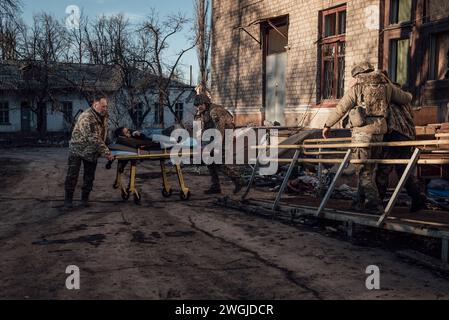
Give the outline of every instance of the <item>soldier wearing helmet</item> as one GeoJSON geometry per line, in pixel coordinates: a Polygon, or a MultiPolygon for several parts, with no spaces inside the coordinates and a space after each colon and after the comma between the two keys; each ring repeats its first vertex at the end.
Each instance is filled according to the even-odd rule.
{"type": "MultiPolygon", "coordinates": [[[[224,142],[226,128],[227,129],[235,129],[235,127],[232,114],[223,107],[212,103],[209,95],[205,94],[198,94],[195,98],[194,105],[197,109],[197,113],[195,116],[195,121],[201,121],[203,131],[210,129],[217,129],[221,134],[224,142]]],[[[242,188],[244,183],[241,177],[240,169],[236,165],[224,164],[215,164],[215,163],[207,166],[211,176],[211,185],[209,189],[204,192],[209,195],[221,193],[221,188],[219,176],[220,171],[225,175],[231,179],[235,186],[234,193],[238,193],[242,188]]],[[[222,150],[222,155],[224,159],[224,150],[222,150]]]]}
{"type": "MultiPolygon", "coordinates": [[[[338,104],[334,112],[328,117],[323,130],[323,137],[327,140],[331,128],[335,125],[348,114],[352,130],[352,143],[371,143],[382,142],[384,135],[388,130],[387,126],[388,108],[393,103],[401,105],[411,103],[412,99],[412,95],[393,85],[380,71],[376,71],[372,65],[368,62],[362,62],[353,68],[351,74],[356,80],[354,84],[345,94],[338,104]]],[[[375,164],[362,164],[356,166],[356,171],[358,175],[358,195],[354,205],[355,209],[360,210],[364,210],[377,214],[383,212],[382,202],[374,178],[375,164]]],[[[354,148],[352,158],[360,160],[377,159],[381,157],[381,148],[372,147],[370,148],[354,148]]]]}

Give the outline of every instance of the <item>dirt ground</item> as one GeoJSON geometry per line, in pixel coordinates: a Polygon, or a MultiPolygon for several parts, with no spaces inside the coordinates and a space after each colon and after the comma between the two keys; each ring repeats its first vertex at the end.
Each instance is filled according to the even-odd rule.
{"type": "MultiPolygon", "coordinates": [[[[316,232],[311,228],[295,227],[214,206],[215,197],[205,197],[202,192],[208,186],[208,177],[186,173],[186,181],[192,192],[191,201],[183,202],[176,193],[168,200],[161,196],[161,179],[157,176],[158,166],[147,163],[139,167],[139,184],[142,195],[142,206],[122,201],[119,193],[112,189],[114,171],[105,170],[105,160],[99,163],[91,207],[63,214],[61,208],[63,201],[63,185],[66,167],[67,149],[12,149],[0,150],[0,172],[2,179],[0,189],[0,299],[437,299],[449,299],[449,280],[429,269],[405,262],[392,252],[378,248],[360,247],[345,241],[339,241],[316,232]],[[73,292],[65,288],[66,268],[69,264],[79,266],[81,276],[81,289],[73,292]],[[371,265],[379,266],[381,290],[368,291],[366,287],[366,268],[371,265]]],[[[231,192],[231,184],[224,180],[225,192],[231,192]]]]}

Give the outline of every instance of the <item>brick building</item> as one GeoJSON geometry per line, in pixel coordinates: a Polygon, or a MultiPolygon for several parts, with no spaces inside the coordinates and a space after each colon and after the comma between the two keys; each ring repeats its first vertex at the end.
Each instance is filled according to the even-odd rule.
{"type": "Polygon", "coordinates": [[[266,121],[279,122],[283,125],[293,126],[322,127],[326,118],[351,83],[351,70],[354,64],[363,60],[368,60],[379,69],[387,70],[393,80],[401,84],[414,94],[415,119],[418,125],[446,121],[449,98],[449,2],[437,0],[237,0],[213,0],[212,62],[211,90],[215,101],[228,107],[235,115],[238,124],[262,124],[266,121]]]}

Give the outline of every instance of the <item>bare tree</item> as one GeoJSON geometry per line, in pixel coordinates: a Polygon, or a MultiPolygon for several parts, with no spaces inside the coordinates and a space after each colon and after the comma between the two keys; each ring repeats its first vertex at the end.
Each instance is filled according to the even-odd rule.
{"type": "Polygon", "coordinates": [[[52,79],[55,79],[54,75],[57,71],[57,67],[56,63],[62,60],[67,49],[68,51],[66,30],[61,22],[51,15],[44,13],[34,15],[32,27],[23,29],[23,45],[21,49],[21,56],[27,65],[24,70],[25,88],[25,92],[29,98],[29,103],[31,110],[37,115],[37,131],[41,134],[45,133],[46,129],[46,124],[47,110],[46,103],[51,102],[56,105],[59,103],[55,98],[55,93],[56,89],[52,79]]]}
{"type": "Polygon", "coordinates": [[[17,12],[21,12],[22,8],[22,4],[21,0],[0,0],[0,16],[4,17],[8,16],[11,17],[15,17],[17,12]]]}
{"type": "Polygon", "coordinates": [[[88,27],[89,21],[83,10],[80,12],[79,27],[68,30],[68,44],[71,50],[67,51],[68,56],[65,60],[68,62],[72,62],[80,64],[84,63],[88,61],[87,38],[88,27]]]}
{"type": "Polygon", "coordinates": [[[194,0],[195,12],[196,19],[195,24],[195,28],[198,41],[197,42],[197,50],[199,66],[199,84],[201,93],[206,93],[206,89],[208,84],[209,76],[209,63],[211,40],[211,27],[210,23],[208,19],[209,15],[209,8],[210,4],[209,0],[194,0]]]}
{"type": "Polygon", "coordinates": [[[177,123],[182,124],[182,119],[179,118],[173,108],[185,92],[183,89],[175,99],[171,99],[170,94],[170,88],[172,87],[177,74],[180,62],[185,53],[195,48],[197,41],[192,38],[191,45],[184,49],[182,49],[170,60],[167,53],[168,43],[172,37],[180,33],[189,21],[185,16],[180,13],[176,15],[169,15],[164,21],[159,21],[157,13],[153,10],[152,14],[148,16],[141,29],[149,33],[151,48],[149,59],[146,63],[149,67],[149,71],[156,76],[156,87],[158,98],[159,110],[156,111],[157,113],[158,124],[163,126],[164,122],[164,107],[167,107],[174,116],[177,123]]]}
{"type": "Polygon", "coordinates": [[[0,0],[0,60],[17,60],[17,48],[21,31],[23,24],[17,15],[21,13],[22,6],[21,2],[17,0],[0,0]]]}

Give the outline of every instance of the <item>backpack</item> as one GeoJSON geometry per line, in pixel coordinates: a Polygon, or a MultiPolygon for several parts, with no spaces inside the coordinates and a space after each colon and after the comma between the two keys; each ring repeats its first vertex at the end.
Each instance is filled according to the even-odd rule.
{"type": "Polygon", "coordinates": [[[358,83],[361,87],[361,94],[360,98],[361,106],[365,109],[365,113],[367,117],[382,117],[387,118],[388,114],[389,103],[387,96],[387,89],[388,83],[383,74],[379,72],[370,72],[372,73],[362,74],[358,76],[358,83]]]}

